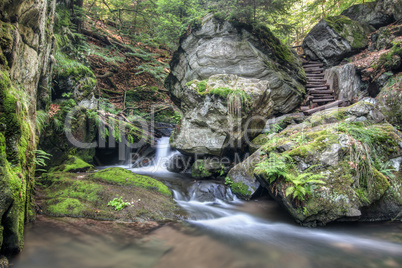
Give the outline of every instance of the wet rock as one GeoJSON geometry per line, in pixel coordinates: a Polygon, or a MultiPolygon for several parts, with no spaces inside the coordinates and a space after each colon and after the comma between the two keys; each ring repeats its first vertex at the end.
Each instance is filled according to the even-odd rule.
{"type": "Polygon", "coordinates": [[[216,200],[217,199],[225,201],[231,201],[233,200],[233,196],[226,186],[222,184],[218,184],[213,182],[207,182],[203,181],[201,182],[197,182],[192,185],[188,190],[189,196],[190,196],[190,200],[194,200],[202,202],[211,202],[216,200]]]}
{"type": "Polygon", "coordinates": [[[378,104],[375,99],[367,98],[349,107],[326,110],[313,115],[297,125],[291,125],[281,132],[269,135],[265,140],[257,163],[265,162],[265,167],[252,170],[245,178],[251,178],[255,177],[274,199],[287,209],[297,222],[306,226],[314,226],[326,224],[333,221],[378,220],[388,220],[397,216],[402,209],[400,173],[394,173],[395,177],[386,177],[374,161],[386,162],[390,160],[397,162],[402,154],[402,149],[394,144],[402,143],[402,133],[384,121],[384,117],[377,108],[378,104]],[[306,179],[313,174],[320,175],[321,182],[308,183],[306,179]],[[355,172],[362,165],[368,165],[369,169],[366,175],[355,172]],[[294,193],[302,184],[304,189],[300,192],[294,193]],[[364,119],[364,125],[357,124],[364,119]]]}
{"type": "Polygon", "coordinates": [[[184,173],[190,170],[192,165],[193,165],[194,160],[190,157],[185,155],[179,154],[175,154],[177,155],[173,155],[168,161],[167,166],[168,171],[176,173],[184,173]]]}
{"type": "Polygon", "coordinates": [[[231,169],[228,174],[226,179],[233,193],[239,198],[245,200],[249,200],[257,194],[260,189],[260,183],[254,175],[254,171],[255,165],[259,162],[260,158],[260,152],[258,151],[252,155],[244,161],[240,163],[231,169]]]}
{"type": "Polygon", "coordinates": [[[338,16],[334,17],[327,17],[323,19],[316,25],[313,28],[305,38],[302,46],[305,53],[311,60],[320,60],[327,66],[334,66],[340,63],[343,59],[359,52],[368,46],[368,40],[367,35],[374,30],[369,26],[352,20],[345,16],[338,16]]]}

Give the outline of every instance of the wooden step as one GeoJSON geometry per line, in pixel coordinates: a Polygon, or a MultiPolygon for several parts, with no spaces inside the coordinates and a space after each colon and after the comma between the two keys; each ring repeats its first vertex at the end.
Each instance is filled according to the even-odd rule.
{"type": "Polygon", "coordinates": [[[313,77],[324,76],[324,74],[312,74],[306,73],[306,76],[309,77],[313,77]]]}
{"type": "Polygon", "coordinates": [[[311,68],[305,68],[305,72],[322,72],[325,70],[322,68],[315,67],[311,68]]]}
{"type": "Polygon", "coordinates": [[[320,96],[314,95],[310,96],[310,95],[308,96],[309,100],[312,99],[310,100],[317,99],[325,99],[334,98],[334,96],[332,95],[324,95],[320,96]]]}
{"type": "Polygon", "coordinates": [[[326,99],[313,99],[312,102],[315,103],[328,102],[335,101],[335,99],[333,98],[330,98],[326,99]]]}
{"type": "Polygon", "coordinates": [[[306,88],[329,88],[329,86],[325,84],[308,84],[307,83],[306,88]]]}
{"type": "Polygon", "coordinates": [[[309,71],[311,72],[306,72],[306,74],[316,74],[323,75],[323,72],[321,71],[309,71]]]}
{"type": "Polygon", "coordinates": [[[315,83],[322,83],[326,84],[327,82],[327,80],[323,79],[312,79],[308,78],[308,83],[314,82],[315,83]]]}
{"type": "Polygon", "coordinates": [[[316,63],[318,64],[307,64],[302,66],[306,69],[307,68],[322,67],[325,65],[321,63],[316,63]]]}
{"type": "Polygon", "coordinates": [[[300,107],[301,111],[306,111],[310,109],[310,107],[308,106],[302,106],[300,107]]]}
{"type": "Polygon", "coordinates": [[[309,90],[309,94],[313,95],[318,94],[332,94],[335,92],[332,90],[309,90]]]}
{"type": "Polygon", "coordinates": [[[332,102],[322,106],[305,111],[303,111],[304,114],[309,115],[313,114],[313,113],[325,110],[331,108],[335,107],[339,107],[343,102],[342,100],[338,100],[333,102],[332,102]]]}
{"type": "Polygon", "coordinates": [[[324,91],[328,89],[328,87],[324,86],[322,87],[315,87],[307,89],[310,91],[308,92],[323,91],[324,91]]]}
{"type": "Polygon", "coordinates": [[[303,61],[303,65],[314,64],[319,64],[322,62],[318,61],[303,61]]]}
{"type": "Polygon", "coordinates": [[[335,95],[331,94],[319,94],[315,93],[308,96],[321,97],[329,97],[327,96],[332,97],[335,95]]]}

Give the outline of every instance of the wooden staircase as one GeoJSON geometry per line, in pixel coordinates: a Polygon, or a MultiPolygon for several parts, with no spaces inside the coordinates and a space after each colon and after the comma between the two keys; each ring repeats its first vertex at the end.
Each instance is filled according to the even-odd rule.
{"type": "Polygon", "coordinates": [[[303,62],[303,67],[305,71],[307,79],[307,83],[306,88],[308,94],[306,99],[301,107],[301,109],[305,114],[310,115],[316,112],[341,105],[344,101],[337,101],[334,92],[330,87],[330,86],[324,78],[324,74],[323,63],[316,61],[308,61],[302,58],[303,62]]]}

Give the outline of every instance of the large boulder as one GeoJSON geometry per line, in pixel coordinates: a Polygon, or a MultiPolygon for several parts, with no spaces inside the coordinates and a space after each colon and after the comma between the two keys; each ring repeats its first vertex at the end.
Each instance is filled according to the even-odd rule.
{"type": "Polygon", "coordinates": [[[347,57],[359,52],[368,46],[368,34],[373,31],[373,28],[367,25],[352,20],[345,16],[341,16],[329,17],[324,18],[316,25],[313,28],[305,38],[302,46],[307,57],[313,60],[320,60],[327,66],[334,66],[338,64],[347,57]]]}
{"type": "Polygon", "coordinates": [[[367,92],[362,90],[362,82],[360,77],[357,73],[356,67],[351,63],[343,65],[337,66],[325,70],[325,79],[330,86],[330,88],[334,90],[334,94],[336,95],[336,99],[343,100],[345,104],[351,104],[356,102],[362,98],[367,92]]]}
{"type": "MultiPolygon", "coordinates": [[[[341,14],[361,23],[366,23],[378,29],[379,28],[387,25],[393,22],[394,20],[393,14],[386,14],[388,13],[384,8],[384,1],[378,1],[379,2],[372,2],[354,5],[347,9],[342,12],[341,14]]],[[[393,2],[391,1],[385,1],[386,2],[393,2]]]]}
{"type": "Polygon", "coordinates": [[[376,98],[379,103],[379,107],[381,111],[385,116],[388,122],[402,130],[402,94],[401,90],[402,86],[402,75],[400,74],[390,79],[386,86],[382,88],[379,94],[376,98]]]}
{"type": "Polygon", "coordinates": [[[397,217],[402,208],[401,192],[402,180],[401,173],[391,172],[390,167],[395,164],[402,155],[402,133],[388,123],[384,122],[384,118],[377,108],[377,102],[373,99],[365,99],[350,107],[333,109],[317,113],[298,125],[292,125],[280,133],[272,134],[260,150],[260,161],[255,165],[254,174],[273,198],[286,208],[296,221],[303,225],[310,226],[322,225],[334,221],[375,220],[388,220],[397,217]]]}
{"type": "Polygon", "coordinates": [[[281,43],[267,28],[244,25],[239,23],[219,21],[209,14],[198,27],[193,27],[188,35],[182,38],[179,49],[175,54],[171,63],[171,72],[166,81],[166,86],[169,90],[173,101],[180,107],[184,114],[182,122],[176,129],[171,142],[173,147],[186,154],[216,155],[221,156],[225,151],[224,147],[231,142],[242,145],[244,133],[247,129],[244,124],[253,116],[260,116],[258,122],[251,127],[256,129],[250,132],[250,136],[256,135],[264,127],[265,121],[272,113],[288,113],[299,105],[303,97],[304,91],[305,75],[300,60],[295,53],[281,43]],[[248,109],[243,108],[239,114],[240,121],[239,130],[232,131],[234,124],[227,104],[233,103],[233,91],[250,100],[248,109]],[[238,92],[243,91],[248,97],[238,92]]]}

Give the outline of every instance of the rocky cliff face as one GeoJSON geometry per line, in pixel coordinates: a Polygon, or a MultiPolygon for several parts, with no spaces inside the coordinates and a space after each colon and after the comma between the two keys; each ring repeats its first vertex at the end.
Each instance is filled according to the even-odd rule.
{"type": "MultiPolygon", "coordinates": [[[[240,149],[243,145],[243,134],[248,129],[244,123],[254,115],[258,116],[261,121],[266,120],[271,114],[288,113],[294,109],[300,104],[304,91],[305,76],[300,60],[295,53],[281,43],[268,29],[263,27],[259,28],[215,19],[212,15],[208,15],[200,24],[192,28],[186,36],[181,40],[181,44],[171,63],[171,73],[166,81],[166,86],[169,90],[173,101],[184,111],[184,118],[171,141],[172,145],[184,153],[221,156],[225,150],[225,145],[230,140],[237,144],[240,140],[240,149]],[[241,130],[230,134],[230,104],[230,95],[236,91],[245,98],[250,100],[250,110],[243,109],[240,114],[241,130]]],[[[255,125],[254,133],[250,134],[252,139],[264,126],[264,122],[255,125]]]]}
{"type": "Polygon", "coordinates": [[[11,254],[19,252],[23,245],[23,237],[24,223],[34,218],[34,212],[32,198],[34,179],[34,150],[36,149],[37,141],[35,126],[36,112],[36,104],[41,99],[37,96],[48,97],[48,82],[52,66],[51,55],[53,51],[53,44],[52,35],[56,1],[19,0],[13,1],[1,0],[0,5],[0,118],[0,238],[0,254],[11,254]]]}

